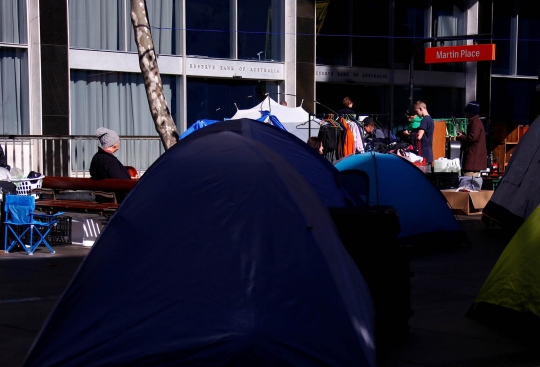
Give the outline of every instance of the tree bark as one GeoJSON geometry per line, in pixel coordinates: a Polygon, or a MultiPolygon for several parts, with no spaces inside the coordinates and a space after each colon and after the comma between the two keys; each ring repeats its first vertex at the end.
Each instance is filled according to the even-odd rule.
{"type": "Polygon", "coordinates": [[[179,135],[176,126],[172,117],[164,94],[152,37],[146,10],[146,0],[131,0],[131,17],[139,58],[139,63],[143,76],[150,110],[154,123],[156,129],[166,150],[173,146],[179,139],[179,135]]]}

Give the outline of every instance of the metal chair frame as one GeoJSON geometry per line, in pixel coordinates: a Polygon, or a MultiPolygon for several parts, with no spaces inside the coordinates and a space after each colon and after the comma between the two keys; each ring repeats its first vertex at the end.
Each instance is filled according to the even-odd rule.
{"type": "Polygon", "coordinates": [[[55,253],[46,238],[50,231],[58,222],[57,217],[65,213],[61,212],[51,215],[38,213],[34,213],[35,207],[35,197],[30,195],[4,195],[4,211],[5,215],[4,226],[4,249],[7,254],[18,245],[29,255],[33,255],[37,248],[43,244],[51,253],[55,253]]]}

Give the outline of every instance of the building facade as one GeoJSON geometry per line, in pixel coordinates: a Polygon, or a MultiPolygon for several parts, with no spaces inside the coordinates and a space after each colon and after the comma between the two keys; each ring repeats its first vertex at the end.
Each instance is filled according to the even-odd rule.
{"type": "MultiPolygon", "coordinates": [[[[343,97],[351,96],[357,113],[379,115],[386,124],[399,129],[411,98],[424,100],[432,117],[463,117],[463,108],[469,100],[479,100],[482,114],[494,121],[529,124],[540,112],[536,106],[540,48],[538,40],[540,17],[529,2],[493,0],[414,1],[382,0],[355,1],[351,0],[145,0],[163,84],[171,113],[181,133],[197,120],[230,118],[239,109],[250,108],[267,95],[278,101],[285,100],[289,106],[301,104],[308,112],[316,114],[332,113],[340,108],[343,97]],[[496,43],[496,61],[459,63],[424,64],[424,47],[475,43],[496,43]],[[431,38],[479,35],[478,39],[426,42],[431,38]]],[[[122,135],[156,135],[138,62],[130,16],[130,0],[0,0],[0,135],[48,134],[92,135],[98,126],[107,126],[122,135]]]]}

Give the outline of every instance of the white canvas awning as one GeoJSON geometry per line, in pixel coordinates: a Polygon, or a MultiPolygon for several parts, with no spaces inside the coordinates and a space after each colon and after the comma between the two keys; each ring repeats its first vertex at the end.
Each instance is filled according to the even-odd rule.
{"type": "MultiPolygon", "coordinates": [[[[310,117],[308,112],[301,107],[290,107],[281,105],[268,96],[264,100],[253,107],[249,109],[238,110],[235,115],[230,118],[233,119],[238,119],[243,118],[258,119],[262,116],[261,111],[269,111],[272,115],[276,116],[281,123],[285,128],[289,132],[306,142],[309,137],[308,122],[310,117]],[[297,127],[298,125],[305,123],[305,125],[297,127]]],[[[318,125],[312,123],[311,136],[316,136],[318,133],[318,125]],[[312,128],[314,124],[316,127],[312,128]]],[[[268,122],[268,116],[265,122],[268,122]]]]}

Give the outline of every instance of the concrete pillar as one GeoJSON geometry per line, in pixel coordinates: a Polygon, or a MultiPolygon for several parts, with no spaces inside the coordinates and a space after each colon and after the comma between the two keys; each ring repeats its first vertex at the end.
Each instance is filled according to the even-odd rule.
{"type": "Polygon", "coordinates": [[[310,113],[315,113],[315,69],[316,47],[316,11],[315,0],[297,0],[297,13],[296,22],[297,26],[296,49],[296,85],[297,105],[299,105],[304,98],[303,105],[304,109],[310,113]]]}

